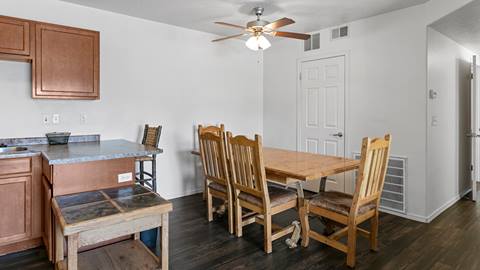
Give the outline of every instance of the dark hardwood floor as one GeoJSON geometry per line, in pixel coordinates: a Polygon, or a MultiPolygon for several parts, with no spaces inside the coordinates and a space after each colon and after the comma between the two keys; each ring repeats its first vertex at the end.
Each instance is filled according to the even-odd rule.
{"type": "MultiPolygon", "coordinates": [[[[284,243],[284,238],[273,242],[273,254],[267,255],[263,252],[263,231],[261,225],[253,224],[245,229],[243,239],[228,235],[224,217],[208,224],[205,217],[205,205],[200,194],[173,200],[174,211],[170,219],[170,269],[341,269],[348,269],[344,264],[346,255],[312,240],[308,248],[289,249],[284,243]]],[[[480,269],[480,206],[466,199],[462,199],[428,225],[386,214],[380,215],[379,252],[369,252],[367,239],[359,238],[356,269],[480,269]]],[[[0,269],[54,269],[47,261],[43,247],[27,251],[0,257],[0,269]]],[[[284,226],[297,216],[295,210],[275,217],[274,221],[284,226]]],[[[322,225],[315,219],[312,226],[320,231],[322,225]]]]}

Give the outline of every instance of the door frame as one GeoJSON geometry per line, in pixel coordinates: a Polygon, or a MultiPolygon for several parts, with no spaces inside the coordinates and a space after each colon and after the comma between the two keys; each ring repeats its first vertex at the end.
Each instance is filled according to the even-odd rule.
{"type": "Polygon", "coordinates": [[[300,82],[301,67],[302,63],[312,61],[338,57],[344,56],[344,72],[345,70],[344,79],[345,80],[344,107],[344,157],[348,158],[352,155],[346,153],[350,153],[349,144],[349,134],[348,123],[350,107],[349,104],[349,91],[350,87],[349,80],[350,68],[349,51],[335,51],[333,52],[328,52],[312,54],[308,56],[302,57],[297,59],[296,96],[296,150],[298,151],[301,149],[300,144],[300,124],[299,126],[301,111],[301,80],[300,82]]]}
{"type": "MultiPolygon", "coordinates": [[[[345,158],[353,158],[353,154],[350,150],[349,137],[350,139],[349,128],[349,121],[350,106],[349,102],[350,80],[350,50],[340,50],[338,51],[330,51],[308,54],[308,56],[297,58],[296,89],[296,151],[300,151],[301,147],[300,128],[301,104],[301,79],[300,81],[301,67],[302,63],[312,61],[326,59],[344,56],[344,81],[344,131],[344,152],[343,154],[345,158]]],[[[347,183],[347,178],[345,175],[345,192],[353,191],[353,183],[347,183]]]]}

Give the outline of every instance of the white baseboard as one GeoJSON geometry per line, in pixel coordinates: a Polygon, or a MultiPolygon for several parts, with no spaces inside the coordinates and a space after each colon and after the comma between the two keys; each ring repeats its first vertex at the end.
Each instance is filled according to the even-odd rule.
{"type": "Polygon", "coordinates": [[[425,223],[427,223],[425,217],[413,214],[396,212],[394,211],[384,209],[380,209],[379,211],[385,213],[386,213],[404,218],[420,222],[425,223]]]}
{"type": "Polygon", "coordinates": [[[473,189],[469,188],[459,194],[431,213],[427,218],[427,223],[429,223],[435,219],[438,216],[450,207],[457,202],[462,198],[473,189]]]}
{"type": "Polygon", "coordinates": [[[386,213],[404,218],[424,223],[429,223],[432,221],[442,213],[457,202],[462,198],[468,193],[472,190],[469,188],[453,198],[448,201],[443,205],[434,211],[429,215],[427,216],[423,216],[410,213],[401,213],[384,209],[382,209],[379,211],[386,213]]]}
{"type": "Polygon", "coordinates": [[[196,194],[201,193],[203,192],[203,188],[199,188],[201,189],[196,189],[187,191],[180,194],[176,194],[167,196],[166,197],[167,200],[174,199],[178,198],[192,195],[196,194]]]}

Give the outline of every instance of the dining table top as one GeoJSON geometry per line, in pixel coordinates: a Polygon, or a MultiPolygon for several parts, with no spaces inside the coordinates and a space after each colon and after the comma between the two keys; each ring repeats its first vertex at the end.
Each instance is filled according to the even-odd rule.
{"type": "MultiPolygon", "coordinates": [[[[300,180],[305,181],[317,180],[322,178],[356,169],[360,166],[360,161],[341,157],[317,154],[268,147],[264,147],[263,152],[264,164],[267,177],[270,180],[275,180],[284,183],[288,183],[300,180]]],[[[194,154],[199,155],[199,151],[195,150],[191,152],[194,154]]]]}

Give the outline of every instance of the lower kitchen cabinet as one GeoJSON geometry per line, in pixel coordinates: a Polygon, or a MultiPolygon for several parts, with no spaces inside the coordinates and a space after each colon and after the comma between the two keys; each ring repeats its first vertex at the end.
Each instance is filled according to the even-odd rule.
{"type": "Polygon", "coordinates": [[[30,248],[41,245],[41,238],[42,230],[41,219],[42,215],[41,210],[41,197],[39,197],[41,173],[41,157],[33,157],[31,158],[5,159],[0,160],[0,168],[10,168],[5,170],[0,170],[0,254],[4,254],[30,248]]]}
{"type": "Polygon", "coordinates": [[[32,202],[31,204],[32,194],[31,190],[32,182],[31,176],[19,176],[0,179],[0,205],[3,205],[0,209],[0,216],[2,217],[0,220],[0,243],[9,243],[29,238],[32,230],[32,217],[31,212],[32,202]]]}

